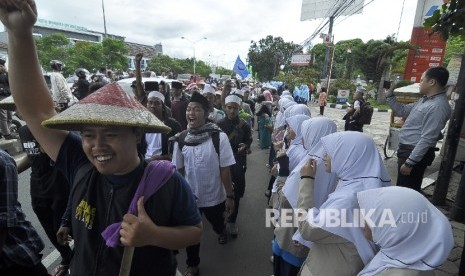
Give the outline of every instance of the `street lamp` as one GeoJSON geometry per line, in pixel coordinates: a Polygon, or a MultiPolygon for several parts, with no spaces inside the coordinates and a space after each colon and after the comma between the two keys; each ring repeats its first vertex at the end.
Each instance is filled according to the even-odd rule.
{"type": "Polygon", "coordinates": [[[194,68],[193,66],[194,72],[194,77],[196,74],[196,65],[195,48],[195,44],[196,44],[202,40],[206,40],[208,38],[204,37],[203,37],[195,41],[193,41],[189,39],[186,37],[182,36],[181,39],[184,39],[188,41],[192,44],[194,53],[193,57],[194,61],[194,68]]]}

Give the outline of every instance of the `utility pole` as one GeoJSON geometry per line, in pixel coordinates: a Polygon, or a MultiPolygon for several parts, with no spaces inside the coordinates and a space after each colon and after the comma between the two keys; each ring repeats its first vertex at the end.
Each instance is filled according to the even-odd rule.
{"type": "MultiPolygon", "coordinates": [[[[438,205],[443,205],[446,199],[450,180],[456,154],[460,138],[461,129],[464,121],[465,111],[465,54],[462,57],[460,70],[456,86],[459,97],[455,105],[455,108],[449,123],[447,134],[443,145],[444,151],[440,166],[432,200],[433,204],[438,205]]],[[[465,208],[464,204],[465,196],[464,189],[465,181],[461,180],[451,217],[454,220],[454,214],[459,217],[459,210],[463,212],[465,208]]],[[[463,219],[463,214],[460,215],[463,219]]],[[[462,179],[464,178],[462,173],[462,179]]]]}
{"type": "Polygon", "coordinates": [[[107,30],[106,26],[105,11],[104,4],[104,0],[102,0],[102,7],[103,15],[104,31],[105,37],[107,37],[107,30]]]}
{"type": "Polygon", "coordinates": [[[328,65],[330,58],[331,47],[332,41],[332,32],[334,20],[334,16],[332,16],[330,17],[329,26],[329,31],[328,35],[329,39],[329,43],[326,48],[325,58],[324,62],[322,78],[324,79],[328,77],[328,65]]]}

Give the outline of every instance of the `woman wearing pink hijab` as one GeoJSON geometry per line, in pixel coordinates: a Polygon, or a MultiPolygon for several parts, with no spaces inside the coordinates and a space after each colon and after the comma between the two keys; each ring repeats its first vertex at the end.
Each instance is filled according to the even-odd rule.
{"type": "Polygon", "coordinates": [[[271,101],[272,103],[273,99],[271,92],[269,90],[265,90],[263,93],[264,98],[265,96],[265,101],[271,101]]]}

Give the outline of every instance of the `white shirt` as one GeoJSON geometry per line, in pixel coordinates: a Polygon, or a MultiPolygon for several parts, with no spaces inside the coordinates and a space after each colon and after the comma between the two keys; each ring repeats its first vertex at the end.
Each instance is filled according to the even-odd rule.
{"type": "Polygon", "coordinates": [[[185,177],[197,199],[197,203],[198,207],[209,207],[217,205],[225,201],[226,195],[220,175],[220,168],[228,167],[236,163],[227,135],[222,131],[220,135],[219,152],[220,160],[218,160],[218,155],[216,152],[211,138],[199,145],[195,146],[190,146],[184,145],[181,152],[178,147],[177,141],[174,146],[172,163],[179,169],[185,168],[185,177]]]}
{"type": "Polygon", "coordinates": [[[51,89],[53,100],[54,102],[61,103],[67,103],[72,99],[72,95],[70,90],[67,84],[66,80],[61,73],[55,72],[54,72],[50,74],[51,89]]]}
{"type": "Polygon", "coordinates": [[[148,159],[152,157],[153,156],[158,156],[162,154],[162,137],[161,133],[147,133],[146,132],[145,137],[147,144],[147,149],[145,154],[145,158],[148,159]]]}

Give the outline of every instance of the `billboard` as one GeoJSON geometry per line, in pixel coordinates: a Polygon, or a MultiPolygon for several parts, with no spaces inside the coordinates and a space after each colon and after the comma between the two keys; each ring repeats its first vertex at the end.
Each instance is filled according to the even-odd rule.
{"type": "Polygon", "coordinates": [[[291,66],[309,66],[310,64],[311,59],[311,55],[307,54],[294,54],[291,59],[291,66]]]}
{"type": "Polygon", "coordinates": [[[346,103],[348,100],[350,92],[350,90],[342,89],[338,89],[337,100],[336,98],[336,103],[341,104],[346,103]]]}
{"type": "Polygon", "coordinates": [[[406,67],[404,74],[404,79],[414,82],[419,82],[424,71],[432,67],[441,66],[443,61],[446,46],[446,42],[441,39],[438,34],[432,34],[423,28],[423,21],[433,15],[434,11],[439,8],[440,8],[444,1],[440,0],[418,0],[414,24],[410,44],[418,46],[418,50],[409,50],[406,67]]]}
{"type": "Polygon", "coordinates": [[[301,17],[300,21],[311,20],[321,18],[325,18],[330,16],[333,14],[327,14],[331,11],[332,13],[337,10],[336,6],[339,5],[344,11],[339,15],[346,16],[355,14],[362,13],[363,10],[364,0],[341,1],[339,0],[302,0],[301,17]]]}

